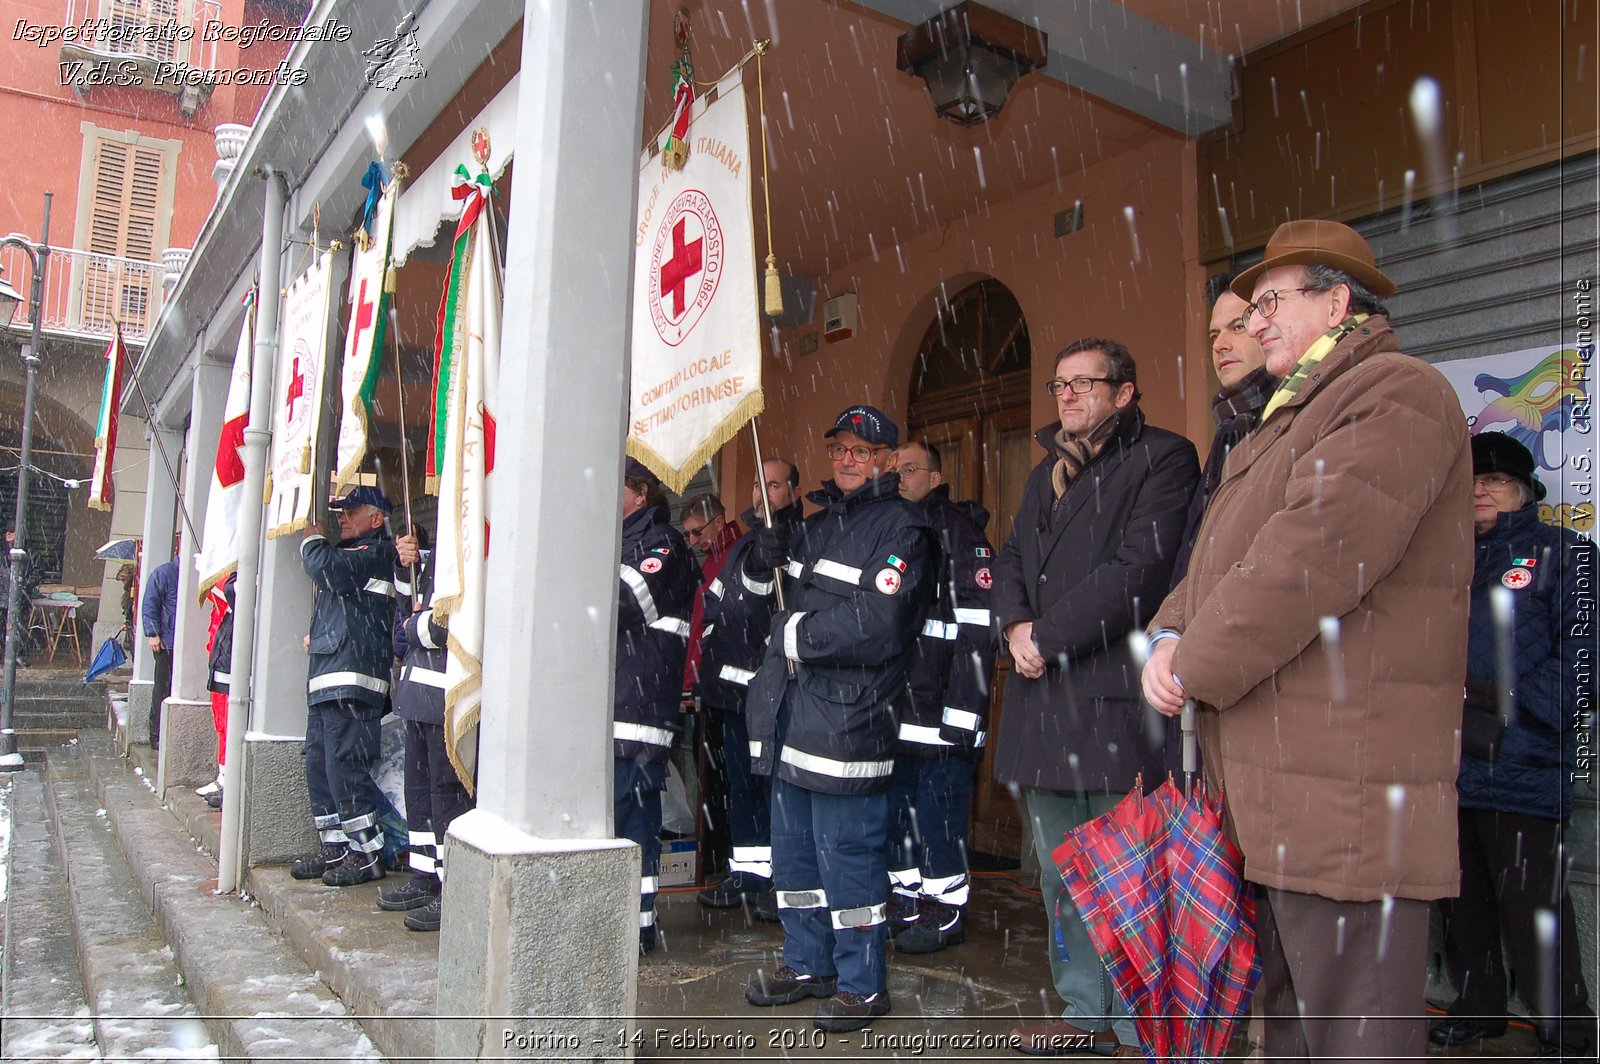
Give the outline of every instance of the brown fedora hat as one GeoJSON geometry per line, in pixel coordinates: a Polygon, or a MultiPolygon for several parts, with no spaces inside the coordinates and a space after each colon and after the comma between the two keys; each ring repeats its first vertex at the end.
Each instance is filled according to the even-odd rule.
{"type": "Polygon", "coordinates": [[[1396,285],[1377,268],[1372,250],[1365,240],[1351,228],[1339,222],[1312,219],[1286,222],[1278,227],[1268,242],[1261,262],[1240,273],[1230,285],[1231,292],[1248,302],[1252,300],[1256,280],[1265,272],[1278,266],[1320,264],[1339,269],[1359,281],[1378,297],[1383,298],[1395,294],[1396,285]]]}

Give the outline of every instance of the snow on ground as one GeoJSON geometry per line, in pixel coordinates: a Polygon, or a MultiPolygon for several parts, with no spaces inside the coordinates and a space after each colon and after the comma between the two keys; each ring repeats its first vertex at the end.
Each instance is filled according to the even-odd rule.
{"type": "Polygon", "coordinates": [[[10,836],[12,774],[6,773],[0,788],[0,904],[4,904],[7,894],[10,836]]]}

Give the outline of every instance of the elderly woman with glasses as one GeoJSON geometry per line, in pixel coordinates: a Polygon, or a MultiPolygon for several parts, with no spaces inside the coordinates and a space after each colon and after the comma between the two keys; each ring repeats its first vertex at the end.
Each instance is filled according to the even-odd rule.
{"type": "Polygon", "coordinates": [[[1563,828],[1573,808],[1572,773],[1575,766],[1574,707],[1592,703],[1593,633],[1581,613],[1583,578],[1593,587],[1595,546],[1568,530],[1540,522],[1537,503],[1546,491],[1534,478],[1534,460],[1526,448],[1505,433],[1485,432],[1472,438],[1476,559],[1472,583],[1459,793],[1460,896],[1442,901],[1448,970],[1460,993],[1450,1017],[1432,1026],[1430,1040],[1453,1047],[1505,1034],[1509,985],[1501,950],[1504,939],[1518,993],[1529,1007],[1541,1045],[1536,1059],[1595,1059],[1595,1024],[1587,999],[1572,908],[1564,882],[1563,828]]]}

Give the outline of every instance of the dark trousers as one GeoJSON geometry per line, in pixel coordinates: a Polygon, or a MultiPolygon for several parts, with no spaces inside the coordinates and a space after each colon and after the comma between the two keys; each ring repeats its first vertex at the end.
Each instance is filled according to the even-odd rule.
{"type": "Polygon", "coordinates": [[[755,775],[751,770],[748,729],[742,708],[721,710],[722,746],[727,778],[729,839],[731,851],[729,871],[748,877],[772,878],[771,804],[771,782],[769,777],[755,775]]]}
{"type": "Polygon", "coordinates": [[[947,905],[965,906],[969,895],[966,849],[971,800],[974,789],[975,764],[961,755],[949,754],[932,758],[901,754],[896,760],[890,793],[891,826],[887,867],[897,893],[913,898],[921,894],[947,905]]]}
{"type": "Polygon", "coordinates": [[[697,702],[697,711],[694,717],[695,734],[704,767],[699,782],[700,814],[702,818],[701,868],[708,874],[727,865],[730,856],[728,779],[723,737],[722,709],[697,702]]]}
{"type": "Polygon", "coordinates": [[[888,795],[835,795],[809,791],[776,778],[772,786],[772,836],[774,881],[784,935],[784,963],[802,973],[819,977],[838,976],[840,990],[869,996],[885,989],[887,927],[885,920],[887,873],[888,795]]]}
{"type": "Polygon", "coordinates": [[[475,801],[460,781],[448,757],[443,726],[406,719],[404,723],[404,789],[409,840],[407,862],[414,875],[442,878],[443,837],[453,819],[473,807],[475,801]]]}
{"type": "Polygon", "coordinates": [[[1570,1058],[1595,1057],[1595,1023],[1582,973],[1573,909],[1566,888],[1562,822],[1515,813],[1463,808],[1458,813],[1462,876],[1460,897],[1439,902],[1444,921],[1446,964],[1460,993],[1451,1014],[1496,1020],[1507,1016],[1507,959],[1518,992],[1530,1008],[1540,1041],[1558,1044],[1570,1058]],[[1554,917],[1553,933],[1540,933],[1539,922],[1554,917]],[[1502,959],[1502,939],[1510,957],[1502,959]]]}
{"type": "Polygon", "coordinates": [[[660,865],[662,817],[661,793],[666,786],[666,766],[665,762],[647,763],[630,759],[614,758],[614,827],[617,837],[630,839],[641,847],[640,930],[653,932],[655,924],[655,903],[660,865]]]}
{"type": "Polygon", "coordinates": [[[381,832],[377,828],[376,787],[369,774],[380,753],[380,722],[385,707],[349,700],[309,705],[304,749],[308,790],[315,822],[323,842],[348,840],[370,854],[370,844],[375,838],[381,850],[381,832]]]}
{"type": "Polygon", "coordinates": [[[1256,996],[1265,1019],[1265,1054],[1273,1061],[1385,1061],[1404,1058],[1423,1059],[1427,1049],[1424,991],[1430,906],[1426,902],[1396,898],[1386,914],[1384,902],[1338,902],[1316,895],[1257,887],[1257,931],[1262,973],[1256,996]]]}
{"type": "Polygon", "coordinates": [[[173,656],[170,646],[167,650],[155,652],[154,677],[149,721],[150,737],[150,744],[153,749],[159,747],[164,702],[171,696],[173,656]]]}

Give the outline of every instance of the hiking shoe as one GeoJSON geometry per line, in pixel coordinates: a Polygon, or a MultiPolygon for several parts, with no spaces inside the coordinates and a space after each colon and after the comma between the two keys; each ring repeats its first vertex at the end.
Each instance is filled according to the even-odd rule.
{"type": "Polygon", "coordinates": [[[379,890],[377,902],[379,909],[392,912],[408,911],[426,906],[440,896],[440,881],[434,876],[413,875],[405,883],[379,890]]]}
{"type": "Polygon", "coordinates": [[[307,880],[320,879],[328,869],[342,862],[348,850],[344,845],[324,843],[319,852],[305,855],[295,859],[291,865],[290,874],[295,880],[307,880]]]}
{"type": "Polygon", "coordinates": [[[365,859],[359,858],[352,852],[345,859],[324,872],[322,879],[324,885],[336,887],[345,887],[385,878],[385,872],[378,854],[371,855],[365,859]]]}
{"type": "Polygon", "coordinates": [[[195,789],[195,793],[200,796],[204,797],[217,792],[221,791],[221,777],[218,778],[203,786],[195,789]]]}
{"type": "Polygon", "coordinates": [[[747,982],[744,995],[750,1004],[760,1006],[774,1006],[790,1004],[808,997],[829,998],[837,991],[837,976],[817,977],[805,975],[786,964],[772,972],[756,971],[747,982]]]}
{"type": "Polygon", "coordinates": [[[1507,1023],[1504,1019],[1494,1022],[1452,1016],[1431,1026],[1428,1036],[1429,1041],[1436,1045],[1451,1047],[1485,1039],[1502,1037],[1507,1031],[1507,1023]]]}
{"type": "Polygon", "coordinates": [[[891,939],[895,939],[920,920],[921,911],[918,898],[906,896],[897,892],[892,892],[887,905],[885,922],[891,939]]]}
{"type": "Polygon", "coordinates": [[[814,1018],[814,1025],[821,1030],[838,1033],[846,1033],[860,1030],[870,1025],[875,1018],[885,1015],[890,1011],[890,1000],[887,989],[870,995],[844,991],[818,1005],[814,1018]]]}
{"type": "Polygon", "coordinates": [[[223,803],[223,791],[219,789],[204,796],[204,801],[209,808],[216,810],[220,810],[223,803]]]}
{"type": "Polygon", "coordinates": [[[757,921],[768,923],[780,923],[780,916],[775,889],[770,889],[745,894],[746,898],[750,904],[751,913],[757,921]]]}
{"type": "Polygon", "coordinates": [[[773,890],[771,880],[764,877],[750,876],[743,873],[733,873],[713,886],[701,890],[697,895],[697,902],[704,907],[714,909],[729,909],[740,908],[744,903],[746,895],[763,891],[768,892],[773,890]]]}
{"type": "Polygon", "coordinates": [[[919,919],[904,929],[903,933],[892,939],[897,952],[909,954],[923,954],[934,953],[948,946],[959,944],[964,941],[964,921],[962,908],[928,900],[922,907],[919,919]]]}
{"type": "Polygon", "coordinates": [[[436,893],[425,905],[408,911],[403,921],[406,928],[411,931],[437,933],[440,929],[442,918],[442,896],[436,893]]]}

